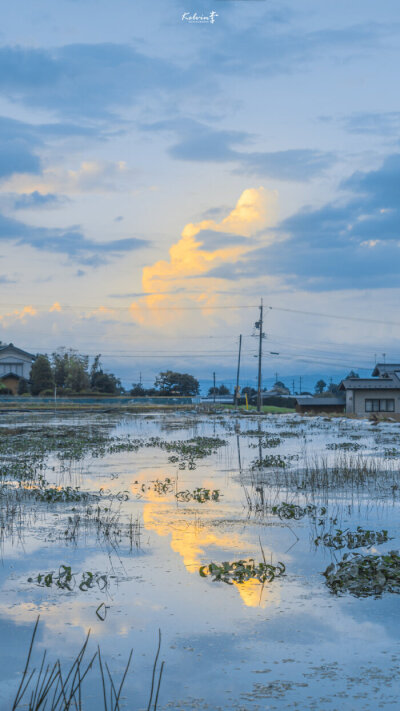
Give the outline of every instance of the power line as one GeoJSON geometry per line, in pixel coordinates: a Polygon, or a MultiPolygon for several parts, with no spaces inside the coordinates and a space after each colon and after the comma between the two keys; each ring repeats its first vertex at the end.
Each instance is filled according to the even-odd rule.
{"type": "MultiPolygon", "coordinates": [[[[248,304],[249,305],[218,305],[210,306],[206,305],[198,306],[149,306],[145,305],[144,308],[149,311],[161,311],[204,310],[229,310],[257,308],[257,306],[248,304]]],[[[112,311],[130,311],[132,305],[127,306],[101,305],[94,306],[84,305],[78,305],[74,306],[62,305],[60,309],[61,310],[55,309],[50,313],[61,313],[66,310],[76,310],[80,309],[89,310],[93,310],[106,309],[112,311]]],[[[50,312],[54,304],[25,304],[0,304],[3,308],[25,308],[26,306],[30,306],[35,309],[45,309],[50,312]]]]}
{"type": "MultiPolygon", "coordinates": [[[[347,316],[340,314],[335,314],[288,308],[269,305],[264,308],[277,311],[303,315],[334,319],[353,322],[372,323],[381,325],[396,326],[400,326],[400,322],[392,321],[384,321],[381,319],[374,319],[357,316],[347,316]]],[[[231,305],[207,305],[185,306],[149,306],[145,305],[144,308],[149,311],[182,311],[227,310],[254,309],[259,307],[255,304],[241,304],[231,305]]],[[[62,313],[63,311],[86,310],[91,310],[96,311],[100,309],[108,309],[111,311],[130,311],[132,306],[98,305],[77,305],[73,306],[65,305],[61,305],[61,311],[53,311],[50,313],[62,313]]],[[[45,309],[50,312],[53,304],[34,304],[30,303],[29,306],[38,309],[45,309]]],[[[7,308],[24,308],[28,304],[7,304],[1,303],[0,307],[7,308]]]]}
{"type": "Polygon", "coordinates": [[[328,314],[320,312],[316,312],[292,309],[288,308],[271,306],[267,306],[268,309],[273,310],[297,314],[315,316],[319,317],[337,319],[341,320],[361,322],[370,323],[374,323],[382,325],[389,325],[400,326],[400,322],[387,321],[383,321],[380,319],[369,319],[361,317],[337,315],[332,314],[328,314]]]}

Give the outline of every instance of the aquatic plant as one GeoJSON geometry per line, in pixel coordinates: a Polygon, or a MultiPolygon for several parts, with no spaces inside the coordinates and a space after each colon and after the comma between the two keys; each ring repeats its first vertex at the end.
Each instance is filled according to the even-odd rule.
{"type": "Polygon", "coordinates": [[[64,487],[39,487],[26,490],[28,493],[38,500],[49,503],[62,502],[71,502],[86,501],[90,498],[94,498],[94,495],[90,494],[87,492],[82,492],[78,486],[74,488],[70,486],[64,487]]]}
{"type": "Polygon", "coordinates": [[[348,592],[356,597],[379,596],[384,592],[400,593],[400,556],[398,551],[391,551],[387,553],[378,555],[344,554],[343,559],[336,565],[332,562],[323,573],[330,591],[337,594],[348,592]]]}
{"type": "MultiPolygon", "coordinates": [[[[268,507],[270,512],[275,515],[278,515],[282,519],[292,519],[299,520],[307,515],[311,515],[315,516],[317,512],[317,508],[315,505],[309,504],[303,507],[297,504],[292,503],[282,502],[281,504],[268,507]]],[[[320,515],[324,515],[326,512],[326,508],[322,506],[320,515]]]]}
{"type": "Polygon", "coordinates": [[[353,451],[355,452],[366,447],[366,446],[356,442],[336,442],[332,443],[326,443],[326,449],[332,450],[336,450],[353,451]]]}
{"type": "Polygon", "coordinates": [[[208,501],[219,501],[221,495],[219,489],[213,490],[202,488],[197,488],[192,491],[187,490],[178,492],[174,495],[178,501],[182,501],[187,502],[193,500],[199,503],[204,503],[208,501]]]}
{"type": "Polygon", "coordinates": [[[286,468],[289,457],[284,456],[279,454],[277,455],[268,455],[261,459],[257,459],[251,464],[252,469],[275,468],[286,468]]]}
{"type": "Polygon", "coordinates": [[[176,482],[167,476],[163,481],[158,479],[153,482],[153,489],[156,493],[160,494],[166,494],[172,491],[172,490],[176,482]]]}
{"type": "Polygon", "coordinates": [[[319,536],[313,541],[317,546],[321,544],[338,550],[347,547],[353,549],[360,547],[371,547],[372,545],[384,543],[390,540],[387,530],[378,531],[368,530],[358,526],[356,531],[344,530],[338,529],[334,532],[328,532],[321,536],[319,536]]]}
{"type": "Polygon", "coordinates": [[[394,447],[390,447],[392,448],[384,448],[383,453],[385,458],[396,458],[400,457],[400,450],[399,450],[394,447]]]}
{"type": "MultiPolygon", "coordinates": [[[[263,438],[263,433],[259,433],[260,441],[261,442],[252,444],[248,445],[254,448],[259,446],[260,443],[262,448],[275,448],[281,444],[281,437],[275,437],[268,435],[263,438]]],[[[248,435],[248,431],[244,434],[248,435]]]]}
{"type": "Polygon", "coordinates": [[[282,562],[278,562],[277,566],[263,562],[257,563],[251,558],[246,560],[240,560],[232,562],[223,562],[220,564],[212,563],[199,567],[199,573],[201,577],[211,576],[213,581],[221,581],[228,584],[239,583],[243,583],[248,580],[255,579],[263,583],[270,582],[276,577],[283,575],[285,572],[285,567],[282,562]]]}
{"type": "Polygon", "coordinates": [[[108,588],[108,576],[105,574],[93,573],[90,571],[86,571],[81,574],[80,583],[77,579],[77,575],[72,572],[72,566],[60,565],[58,572],[39,573],[35,578],[28,578],[28,582],[34,583],[40,586],[49,588],[54,586],[63,590],[73,591],[77,585],[79,590],[86,591],[96,586],[101,590],[108,588]]]}

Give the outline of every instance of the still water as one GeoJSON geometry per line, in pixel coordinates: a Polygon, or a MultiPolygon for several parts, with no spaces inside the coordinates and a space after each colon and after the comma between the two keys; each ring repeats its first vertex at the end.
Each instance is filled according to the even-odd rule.
{"type": "MultiPolygon", "coordinates": [[[[346,549],[336,551],[313,542],[323,531],[354,529],[387,530],[392,540],[361,553],[399,549],[398,457],[400,453],[400,425],[343,419],[303,418],[297,415],[240,416],[167,413],[150,415],[71,416],[15,415],[1,423],[2,461],[27,456],[17,445],[10,455],[10,444],[28,432],[45,433],[49,442],[67,427],[78,440],[96,429],[117,441],[135,441],[135,449],[91,450],[61,458],[55,446],[42,453],[42,474],[49,487],[77,487],[98,497],[88,501],[32,501],[29,495],[14,505],[9,487],[1,492],[0,709],[10,711],[18,687],[35,621],[40,618],[31,666],[38,666],[45,648],[49,659],[71,664],[90,629],[88,656],[99,647],[116,681],[122,676],[131,648],[133,655],[119,707],[137,711],[148,708],[153,665],[161,630],[161,648],[157,669],[164,662],[157,709],[264,710],[281,709],[354,710],[397,709],[400,689],[400,633],[399,598],[393,594],[364,598],[330,593],[322,573],[332,561],[340,560],[346,549]],[[252,558],[261,562],[264,557],[270,563],[284,562],[286,574],[264,584],[254,579],[230,585],[199,576],[200,565],[252,558]],[[342,457],[376,461],[379,472],[362,485],[352,479],[337,486],[305,477],[303,471],[315,467],[330,469],[342,457]],[[206,456],[187,459],[181,449],[168,449],[165,443],[192,440],[199,437],[223,440],[206,456]],[[58,572],[61,565],[70,566],[76,583],[72,590],[37,584],[38,573],[58,572]],[[271,509],[284,503],[313,507],[314,514],[284,519],[271,509]],[[101,583],[80,590],[79,584],[87,570],[97,576],[101,583]],[[103,522],[101,531],[94,521],[98,506],[103,522]],[[5,521],[12,515],[15,519],[12,528],[5,521]]],[[[97,661],[85,680],[82,707],[87,711],[104,709],[97,661]]]]}

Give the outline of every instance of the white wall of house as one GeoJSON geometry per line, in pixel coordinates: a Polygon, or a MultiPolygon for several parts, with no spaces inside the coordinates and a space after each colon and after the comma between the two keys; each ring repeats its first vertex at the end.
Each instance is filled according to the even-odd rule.
{"type": "Polygon", "coordinates": [[[29,379],[32,363],[32,359],[28,356],[19,353],[17,349],[9,348],[0,351],[0,378],[10,373],[29,379]]]}
{"type": "Polygon", "coordinates": [[[400,413],[400,390],[396,389],[386,389],[370,388],[372,389],[346,390],[346,413],[350,414],[352,413],[363,416],[368,416],[375,412],[385,412],[390,415],[391,412],[400,413]]]}

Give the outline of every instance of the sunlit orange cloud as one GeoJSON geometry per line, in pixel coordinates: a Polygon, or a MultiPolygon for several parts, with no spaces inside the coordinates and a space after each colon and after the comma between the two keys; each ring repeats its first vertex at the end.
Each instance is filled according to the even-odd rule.
{"type": "MultiPolygon", "coordinates": [[[[200,524],[195,519],[182,521],[178,520],[176,508],[172,504],[175,498],[173,493],[162,497],[150,488],[144,495],[146,502],[143,508],[143,521],[145,529],[154,531],[161,537],[169,537],[171,549],[180,556],[187,571],[193,574],[198,573],[200,567],[211,560],[209,549],[215,548],[224,549],[228,558],[237,555],[237,550],[256,548],[258,552],[257,544],[253,544],[240,533],[222,533],[208,520],[203,509],[200,524]]],[[[242,601],[247,607],[264,607],[272,602],[279,601],[279,585],[268,584],[262,585],[257,579],[251,579],[242,584],[233,583],[242,601]]],[[[155,478],[163,479],[165,475],[165,470],[151,470],[155,478]]],[[[144,474],[138,473],[137,479],[140,483],[148,480],[148,471],[144,474]]],[[[135,493],[139,490],[134,486],[131,490],[135,493]]],[[[201,485],[208,486],[207,481],[203,481],[201,485]]],[[[256,556],[256,549],[252,555],[256,556]]]]}
{"type": "Polygon", "coordinates": [[[131,313],[134,319],[141,323],[148,323],[149,317],[148,309],[152,311],[152,320],[161,325],[176,319],[176,314],[165,311],[157,314],[156,307],[182,306],[186,300],[203,308],[205,312],[218,302],[218,296],[214,293],[220,280],[216,278],[205,277],[212,269],[225,263],[232,263],[259,244],[250,238],[262,229],[272,225],[276,221],[277,193],[260,187],[245,190],[240,197],[234,209],[219,222],[207,219],[197,223],[189,223],[184,227],[180,240],[170,247],[168,260],[160,260],[152,265],[143,268],[142,277],[143,291],[148,295],[131,304],[131,313]],[[203,230],[219,233],[226,233],[244,237],[244,243],[236,245],[219,246],[215,249],[204,249],[200,234],[203,230]],[[194,288],[198,292],[194,296],[190,293],[194,288]]]}
{"type": "Polygon", "coordinates": [[[56,312],[54,311],[61,312],[61,306],[58,301],[54,302],[52,306],[50,307],[49,311],[52,312],[56,312]]]}
{"type": "Polygon", "coordinates": [[[17,321],[15,320],[20,320],[23,324],[26,323],[26,316],[33,316],[37,315],[37,311],[32,305],[28,305],[20,309],[16,309],[0,316],[0,320],[2,321],[2,326],[6,327],[11,323],[17,321]]]}

